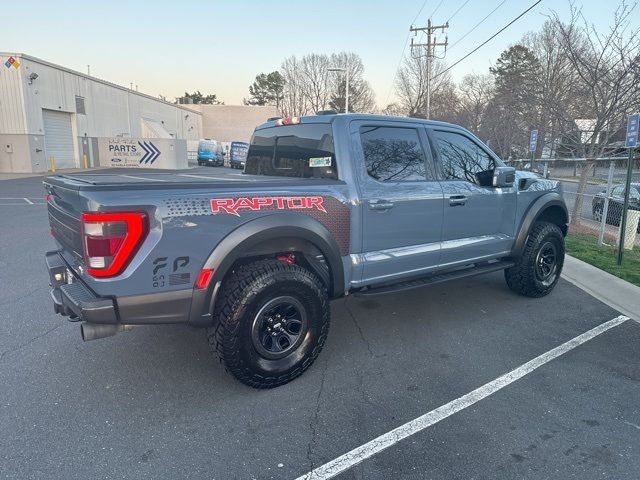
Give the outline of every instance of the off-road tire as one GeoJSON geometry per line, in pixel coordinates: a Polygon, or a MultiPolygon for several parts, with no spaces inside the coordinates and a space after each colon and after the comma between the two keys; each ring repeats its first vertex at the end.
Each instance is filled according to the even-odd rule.
{"type": "Polygon", "coordinates": [[[241,266],[224,280],[214,311],[215,325],[207,330],[210,348],[216,353],[225,369],[243,383],[255,388],[273,388],[289,382],[297,377],[310,367],[321,351],[328,333],[330,321],[330,308],[326,289],[315,275],[302,267],[272,259],[265,259],[241,266]],[[264,357],[254,344],[253,330],[260,313],[269,302],[286,296],[295,299],[306,312],[306,330],[300,337],[300,344],[285,357],[274,360],[264,357]]]}
{"type": "Polygon", "coordinates": [[[557,225],[546,222],[535,222],[527,238],[522,255],[514,266],[505,270],[505,280],[511,290],[522,295],[534,298],[545,296],[552,291],[559,279],[563,267],[565,250],[563,233],[557,225]],[[555,268],[552,276],[542,280],[537,270],[537,264],[542,249],[550,247],[555,250],[555,268]]]}

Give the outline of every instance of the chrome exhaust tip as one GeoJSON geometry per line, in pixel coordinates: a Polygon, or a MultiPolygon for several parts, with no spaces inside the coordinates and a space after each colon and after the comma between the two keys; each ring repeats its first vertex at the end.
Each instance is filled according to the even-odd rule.
{"type": "Polygon", "coordinates": [[[134,327],[132,325],[112,324],[99,324],[84,322],[82,322],[80,326],[81,330],[81,335],[84,342],[112,336],[113,336],[120,332],[129,331],[134,327]]]}

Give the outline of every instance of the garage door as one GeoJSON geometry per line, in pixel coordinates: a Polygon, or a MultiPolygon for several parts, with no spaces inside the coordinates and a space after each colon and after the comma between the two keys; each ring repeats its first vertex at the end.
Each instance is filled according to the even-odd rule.
{"type": "Polygon", "coordinates": [[[73,137],[71,122],[71,114],[67,113],[43,109],[43,118],[45,138],[45,146],[47,158],[54,157],[56,168],[73,168],[77,167],[74,156],[73,137]]]}

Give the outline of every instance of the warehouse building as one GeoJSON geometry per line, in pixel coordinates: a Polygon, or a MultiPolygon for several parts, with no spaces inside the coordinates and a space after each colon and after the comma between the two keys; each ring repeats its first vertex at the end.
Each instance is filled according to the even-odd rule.
{"type": "Polygon", "coordinates": [[[0,53],[0,172],[44,172],[53,168],[81,168],[87,166],[114,166],[180,168],[187,166],[187,141],[195,141],[202,137],[202,114],[189,106],[175,104],[23,54],[0,53]]]}
{"type": "Polygon", "coordinates": [[[274,106],[225,105],[191,105],[189,106],[201,112],[203,124],[203,133],[204,137],[214,139],[223,143],[227,143],[235,141],[249,142],[250,139],[256,126],[266,122],[268,118],[278,116],[278,109],[274,106]]]}

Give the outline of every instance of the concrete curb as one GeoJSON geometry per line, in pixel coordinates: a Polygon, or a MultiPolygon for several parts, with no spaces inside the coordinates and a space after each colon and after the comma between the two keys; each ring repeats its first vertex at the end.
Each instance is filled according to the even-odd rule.
{"type": "Polygon", "coordinates": [[[591,295],[597,299],[636,321],[640,322],[640,288],[630,283],[593,266],[576,258],[566,255],[562,274],[563,278],[591,295]]]}

